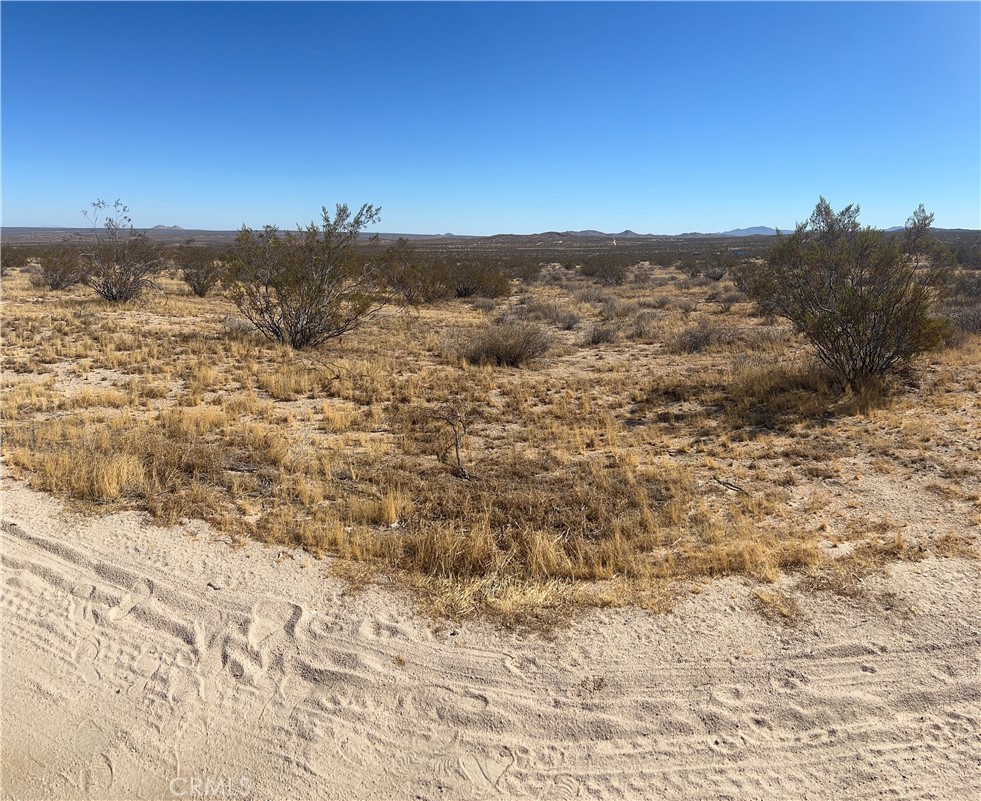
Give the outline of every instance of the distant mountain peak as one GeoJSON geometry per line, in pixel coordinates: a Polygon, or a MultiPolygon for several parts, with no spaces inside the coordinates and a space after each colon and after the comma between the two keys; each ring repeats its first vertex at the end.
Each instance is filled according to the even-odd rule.
{"type": "Polygon", "coordinates": [[[184,230],[181,226],[177,225],[168,226],[166,225],[159,224],[154,226],[151,230],[175,230],[179,231],[184,230]]]}

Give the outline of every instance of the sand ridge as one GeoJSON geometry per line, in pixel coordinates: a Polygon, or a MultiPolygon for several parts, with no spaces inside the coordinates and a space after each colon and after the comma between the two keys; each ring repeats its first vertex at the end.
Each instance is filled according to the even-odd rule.
{"type": "Polygon", "coordinates": [[[805,620],[794,630],[767,621],[754,611],[747,582],[719,580],[663,616],[632,609],[592,611],[549,636],[502,630],[487,622],[435,622],[414,614],[410,600],[377,586],[356,594],[306,555],[253,544],[229,548],[201,522],[160,529],[135,512],[82,518],[49,497],[5,479],[2,516],[3,600],[3,799],[160,799],[192,796],[193,779],[213,797],[317,799],[555,798],[973,798],[981,794],[981,594],[977,562],[936,558],[897,565],[858,601],[819,593],[801,598],[805,620]]]}

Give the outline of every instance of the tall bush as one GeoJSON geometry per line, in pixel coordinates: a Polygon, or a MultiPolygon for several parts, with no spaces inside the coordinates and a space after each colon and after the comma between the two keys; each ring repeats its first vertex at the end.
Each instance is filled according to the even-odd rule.
{"type": "Polygon", "coordinates": [[[382,258],[360,246],[359,238],[363,229],[379,220],[380,210],[367,203],[354,215],[345,204],[337,204],[334,217],[323,207],[321,226],[312,223],[304,229],[282,233],[274,226],[266,226],[260,233],[243,226],[230,253],[229,276],[233,296],[241,312],[264,336],[299,349],[319,345],[348,333],[382,308],[392,297],[392,291],[386,284],[382,258]]]}
{"type": "Polygon", "coordinates": [[[83,212],[93,225],[94,245],[82,254],[83,281],[105,300],[112,302],[124,302],[134,299],[147,289],[154,286],[153,277],[163,269],[164,265],[160,250],[145,232],[134,232],[128,209],[118,198],[114,203],[112,213],[105,213],[109,206],[104,200],[93,201],[91,212],[83,212]]]}
{"type": "Polygon", "coordinates": [[[909,363],[915,356],[940,346],[947,329],[947,322],[933,311],[949,282],[951,261],[949,252],[935,241],[930,230],[934,218],[921,205],[908,220],[903,237],[885,237],[882,231],[858,223],[859,207],[850,205],[836,214],[823,196],[808,221],[798,225],[792,235],[779,238],[769,251],[767,278],[748,285],[749,292],[789,320],[814,348],[819,358],[855,390],[863,389],[909,363]]]}

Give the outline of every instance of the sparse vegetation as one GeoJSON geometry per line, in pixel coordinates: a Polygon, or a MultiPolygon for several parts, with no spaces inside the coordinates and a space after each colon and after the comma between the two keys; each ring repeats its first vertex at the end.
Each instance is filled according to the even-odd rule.
{"type": "MultiPolygon", "coordinates": [[[[513,254],[504,247],[498,255],[478,253],[471,263],[496,264],[518,290],[490,301],[412,298],[413,314],[367,316],[345,335],[344,348],[330,356],[263,336],[223,292],[191,298],[179,276],[161,273],[152,303],[109,308],[85,292],[37,294],[23,270],[4,278],[3,458],[14,474],[91,510],[142,509],[163,523],[198,516],[230,534],[308,550],[342,575],[383,573],[416,592],[426,608],[437,614],[532,616],[583,605],[636,603],[656,610],[713,576],[738,575],[753,581],[762,614],[795,623],[794,586],[851,594],[863,592],[859,577],[901,558],[974,554],[981,499],[971,427],[977,415],[979,342],[970,331],[937,356],[936,369],[907,377],[909,389],[883,403],[843,390],[844,380],[812,358],[789,324],[757,319],[742,301],[725,308],[729,279],[689,281],[672,267],[637,266],[629,283],[601,287],[548,253],[513,254]],[[938,542],[907,532],[904,545],[866,520],[870,503],[887,503],[891,492],[911,493],[959,525],[938,542]],[[541,282],[527,287],[519,271],[542,262],[541,282]],[[535,369],[498,369],[510,363],[535,369]]],[[[408,264],[467,262],[464,246],[454,241],[410,257],[408,264]]],[[[391,262],[359,241],[354,264],[391,262]]],[[[391,296],[394,287],[382,270],[369,291],[391,296]]],[[[659,263],[637,250],[629,258],[636,265],[659,263]]],[[[955,295],[956,310],[971,309],[968,296],[955,295]]]]}

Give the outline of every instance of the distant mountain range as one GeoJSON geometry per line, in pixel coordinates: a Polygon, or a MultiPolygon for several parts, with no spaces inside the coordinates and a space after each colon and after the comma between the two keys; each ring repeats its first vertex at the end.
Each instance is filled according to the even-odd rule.
{"type": "MultiPolygon", "coordinates": [[[[562,235],[573,237],[597,237],[631,239],[642,238],[655,238],[667,236],[689,238],[712,237],[736,237],[759,236],[773,236],[777,233],[776,229],[763,226],[757,226],[749,228],[735,229],[723,232],[708,233],[696,232],[689,232],[675,235],[655,234],[640,234],[628,229],[618,233],[606,233],[592,229],[577,231],[569,231],[561,232],[562,235]]],[[[547,234],[556,234],[560,232],[547,232],[547,234]]],[[[784,232],[789,229],[779,229],[784,232]]]]}
{"type": "MultiPolygon", "coordinates": [[[[690,232],[679,234],[640,234],[628,229],[613,234],[591,229],[572,231],[550,231],[534,234],[500,234],[489,236],[462,235],[449,233],[437,234],[376,233],[362,232],[362,240],[376,235],[380,240],[392,241],[400,237],[416,241],[451,240],[472,240],[494,245],[536,246],[543,247],[559,246],[563,248],[575,247],[581,244],[600,244],[592,241],[586,243],[581,240],[629,241],[648,240],[670,241],[674,240],[761,237],[774,237],[776,229],[762,226],[712,233],[690,232]]],[[[92,229],[46,227],[2,227],[0,235],[7,244],[35,244],[54,243],[69,235],[91,237],[92,229]]],[[[221,231],[217,230],[186,229],[178,225],[157,225],[147,230],[157,241],[175,244],[192,237],[199,242],[222,244],[234,241],[238,230],[221,231]]],[[[980,231],[973,229],[951,229],[933,228],[934,233],[944,235],[980,235],[980,231]]],[[[895,226],[885,230],[890,233],[902,232],[903,226],[895,226]]],[[[780,231],[793,232],[792,227],[780,231]]]]}

